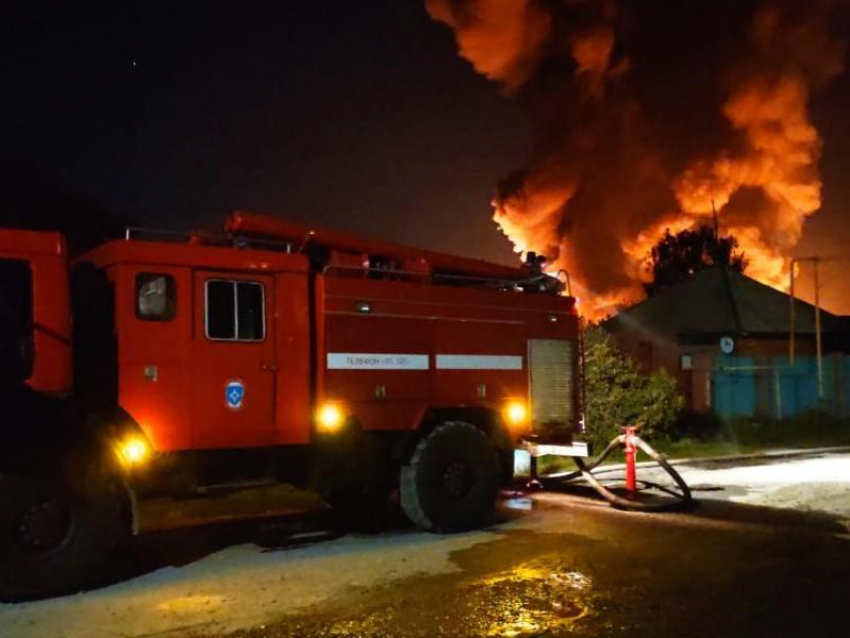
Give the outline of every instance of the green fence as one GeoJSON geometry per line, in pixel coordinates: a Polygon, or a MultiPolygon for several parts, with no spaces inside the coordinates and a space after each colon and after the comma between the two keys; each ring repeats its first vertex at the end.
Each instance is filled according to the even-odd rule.
{"type": "Polygon", "coordinates": [[[823,398],[819,396],[817,365],[817,357],[807,356],[796,357],[792,367],[788,357],[753,358],[749,357],[720,356],[715,359],[712,377],[712,399],[715,412],[722,417],[768,415],[777,418],[789,418],[806,411],[820,410],[840,416],[850,416],[850,358],[842,354],[823,356],[823,398]]]}

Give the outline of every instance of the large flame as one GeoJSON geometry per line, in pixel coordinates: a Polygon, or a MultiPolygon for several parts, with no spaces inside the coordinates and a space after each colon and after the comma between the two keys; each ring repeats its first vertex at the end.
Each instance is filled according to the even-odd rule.
{"type": "Polygon", "coordinates": [[[676,192],[683,211],[693,216],[710,215],[713,203],[722,211],[728,211],[726,227],[737,239],[750,260],[749,274],[775,287],[781,287],[787,282],[788,264],[787,252],[801,239],[805,219],[821,207],[821,183],[817,173],[817,161],[820,155],[821,140],[807,113],[808,91],[802,78],[785,77],[773,83],[759,80],[745,87],[730,99],[724,111],[732,126],[746,135],[746,151],[736,158],[724,153],[713,162],[700,162],[686,171],[676,185],[676,192]],[[747,210],[739,210],[730,202],[743,189],[759,189],[764,206],[749,205],[747,210]]]}
{"type": "MultiPolygon", "coordinates": [[[[646,256],[668,228],[672,233],[710,223],[716,209],[723,234],[735,235],[749,262],[747,274],[780,289],[787,283],[790,254],[802,236],[805,219],[820,209],[822,187],[818,167],[823,141],[809,114],[811,94],[843,69],[844,43],[831,32],[830,17],[837,4],[830,0],[811,0],[804,5],[790,0],[765,0],[750,16],[750,28],[732,63],[726,63],[715,74],[721,97],[713,107],[725,129],[709,144],[677,161],[676,140],[661,139],[648,132],[647,120],[668,115],[647,112],[638,96],[632,70],[642,62],[617,43],[618,13],[614,0],[571,0],[560,5],[542,0],[425,0],[430,16],[453,27],[461,53],[477,70],[522,97],[529,108],[536,134],[535,154],[527,166],[502,181],[494,201],[494,220],[519,253],[533,251],[551,256],[551,270],[569,270],[584,314],[594,319],[613,313],[620,305],[640,300],[648,273],[646,256]]],[[[707,115],[693,114],[693,128],[707,115]]]]}

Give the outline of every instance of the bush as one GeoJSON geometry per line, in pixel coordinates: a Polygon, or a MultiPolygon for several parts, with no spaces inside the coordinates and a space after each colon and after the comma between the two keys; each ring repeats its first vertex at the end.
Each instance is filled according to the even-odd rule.
{"type": "Polygon", "coordinates": [[[672,433],[678,412],[682,409],[684,402],[678,390],[675,378],[663,371],[647,375],[639,372],[634,362],[620,352],[609,335],[599,327],[589,327],[585,334],[585,399],[586,437],[599,452],[619,431],[620,426],[641,424],[640,435],[648,439],[666,439],[672,433]]]}

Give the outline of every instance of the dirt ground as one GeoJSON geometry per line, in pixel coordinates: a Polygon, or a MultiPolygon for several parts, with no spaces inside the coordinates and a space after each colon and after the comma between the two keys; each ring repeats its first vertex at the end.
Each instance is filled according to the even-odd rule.
{"type": "Polygon", "coordinates": [[[399,527],[374,535],[350,535],[337,539],[265,549],[249,542],[254,529],[219,527],[148,538],[139,546],[141,573],[120,584],[76,596],[16,605],[0,605],[0,636],[7,638],[219,637],[242,638],[313,636],[729,636],[844,635],[850,559],[846,508],[850,507],[850,456],[834,456],[712,469],[697,467],[682,470],[692,483],[720,489],[696,493],[700,501],[694,511],[672,514],[632,514],[611,509],[582,488],[505,499],[500,507],[499,522],[485,531],[443,537],[399,527]]]}

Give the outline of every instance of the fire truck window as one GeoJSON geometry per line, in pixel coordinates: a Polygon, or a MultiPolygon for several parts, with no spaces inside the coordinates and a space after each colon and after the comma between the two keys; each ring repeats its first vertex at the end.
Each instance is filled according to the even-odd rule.
{"type": "Polygon", "coordinates": [[[136,276],[136,315],[139,319],[153,321],[168,321],[174,319],[176,308],[176,298],[174,278],[170,275],[153,273],[142,273],[136,276]]]}
{"type": "Polygon", "coordinates": [[[264,291],[262,284],[253,282],[210,280],[206,282],[206,334],[209,339],[236,341],[262,341],[265,337],[264,291]]]}
{"type": "Polygon", "coordinates": [[[265,336],[263,288],[261,284],[244,282],[239,282],[237,286],[237,320],[238,340],[263,340],[265,336]]]}
{"type": "Polygon", "coordinates": [[[235,312],[236,303],[235,294],[235,282],[227,281],[208,281],[206,285],[206,329],[207,337],[211,339],[217,339],[232,340],[236,338],[235,312]]]}

